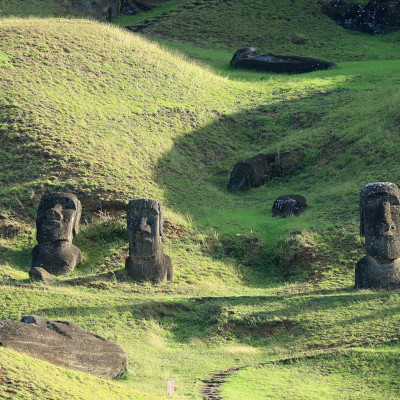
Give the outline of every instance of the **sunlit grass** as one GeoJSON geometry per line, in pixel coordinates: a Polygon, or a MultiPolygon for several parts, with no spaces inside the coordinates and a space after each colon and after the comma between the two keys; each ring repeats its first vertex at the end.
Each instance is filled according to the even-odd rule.
{"type": "MultiPolygon", "coordinates": [[[[271,360],[318,351],[329,352],[332,347],[372,346],[397,340],[399,334],[398,291],[354,291],[353,284],[354,265],[364,252],[358,233],[358,191],[366,181],[400,181],[397,152],[399,63],[396,59],[398,33],[380,38],[349,34],[318,14],[317,2],[295,4],[314,24],[295,25],[294,7],[289,13],[294,21],[278,42],[277,27],[281,27],[282,3],[275,2],[269,12],[273,18],[270,41],[254,36],[253,16],[243,29],[245,38],[272,46],[261,51],[298,51],[323,58],[330,54],[338,65],[337,69],[296,76],[231,71],[228,66],[232,51],[242,39],[220,31],[214,39],[195,31],[185,10],[178,17],[189,20],[171,29],[168,19],[149,30],[149,34],[168,30],[170,36],[160,44],[109,25],[83,20],[43,19],[2,19],[0,50],[0,143],[1,264],[0,319],[18,320],[25,314],[36,314],[76,323],[121,345],[128,354],[129,370],[122,382],[107,382],[37,363],[2,349],[0,380],[7,379],[3,398],[63,397],[90,400],[92,385],[98,385],[100,398],[124,398],[137,389],[137,399],[166,395],[166,380],[176,381],[176,399],[200,399],[203,382],[214,372],[240,365],[258,365],[271,360]],[[29,283],[30,252],[35,244],[34,222],[39,199],[45,192],[65,189],[76,193],[84,205],[81,232],[74,242],[83,252],[83,263],[71,274],[47,285],[29,283]],[[123,268],[128,249],[124,212],[109,215],[93,212],[89,205],[118,200],[123,202],[136,197],[154,197],[163,203],[165,221],[173,227],[164,234],[164,249],[174,262],[176,282],[169,284],[140,284],[130,281],[123,268]],[[231,194],[225,189],[229,174],[216,174],[220,170],[231,170],[235,163],[260,152],[277,153],[283,173],[247,193],[231,194]],[[299,218],[273,219],[271,211],[274,199],[289,192],[306,196],[309,209],[299,218]],[[316,256],[296,264],[292,253],[310,247],[316,256]],[[294,32],[312,41],[304,49],[289,42],[294,32]],[[54,368],[54,379],[45,375],[54,368]],[[180,37],[185,43],[169,40],[180,37]]],[[[224,388],[227,400],[238,391],[245,399],[264,398],[266,368],[275,379],[267,387],[295,399],[298,394],[288,383],[293,382],[310,395],[332,397],[341,383],[349,396],[358,396],[357,376],[347,372],[360,360],[374,364],[366,371],[379,377],[368,386],[367,395],[376,392],[376,398],[390,398],[391,390],[386,384],[394,375],[376,370],[377,362],[388,368],[395,362],[388,356],[348,352],[348,361],[335,357],[342,369],[328,377],[322,372],[329,360],[299,361],[299,365],[270,366],[237,374],[224,388]],[[259,376],[259,385],[244,384],[259,376]]],[[[221,14],[229,6],[223,3],[203,18],[216,17],[209,29],[221,24],[221,14]]],[[[177,0],[156,8],[149,17],[183,4],[177,0]]],[[[232,1],[232,10],[243,10],[243,2],[232,1]]]]}

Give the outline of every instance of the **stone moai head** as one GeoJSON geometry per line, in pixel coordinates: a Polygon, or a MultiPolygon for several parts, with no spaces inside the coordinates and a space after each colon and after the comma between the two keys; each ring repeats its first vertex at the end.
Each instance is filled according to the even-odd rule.
{"type": "Polygon", "coordinates": [[[365,246],[367,255],[377,258],[394,260],[400,257],[400,190],[395,184],[387,182],[367,183],[360,191],[360,235],[365,237],[365,246]]]}
{"type": "Polygon", "coordinates": [[[73,237],[77,235],[79,231],[79,223],[81,215],[81,203],[75,195],[61,192],[58,192],[44,195],[41,199],[38,210],[38,214],[36,223],[37,229],[37,241],[40,243],[44,242],[65,241],[72,242],[73,237]]]}
{"type": "Polygon", "coordinates": [[[129,251],[130,257],[137,258],[147,258],[155,256],[162,251],[161,239],[162,233],[162,217],[161,204],[155,200],[149,199],[136,199],[129,202],[127,206],[127,226],[129,238],[129,251]]]}

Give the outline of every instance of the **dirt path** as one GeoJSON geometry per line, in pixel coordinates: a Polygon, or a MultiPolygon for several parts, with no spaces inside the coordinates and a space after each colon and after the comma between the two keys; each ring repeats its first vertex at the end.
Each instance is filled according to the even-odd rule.
{"type": "Polygon", "coordinates": [[[218,372],[210,377],[208,380],[203,381],[205,384],[201,390],[201,394],[203,395],[205,400],[223,400],[219,393],[220,386],[226,381],[229,376],[238,371],[242,369],[248,368],[250,366],[242,366],[238,367],[231,368],[218,372]]]}
{"type": "Polygon", "coordinates": [[[302,360],[307,359],[311,359],[319,355],[324,354],[335,353],[341,350],[345,350],[347,347],[341,347],[337,348],[332,348],[328,350],[317,350],[313,351],[308,354],[303,354],[296,357],[292,357],[269,361],[255,365],[248,365],[235,367],[220,371],[214,374],[208,379],[203,381],[205,384],[201,390],[202,395],[204,400],[223,400],[220,394],[220,386],[227,381],[228,378],[233,374],[243,369],[251,367],[260,367],[268,365],[287,364],[293,363],[302,360]]]}

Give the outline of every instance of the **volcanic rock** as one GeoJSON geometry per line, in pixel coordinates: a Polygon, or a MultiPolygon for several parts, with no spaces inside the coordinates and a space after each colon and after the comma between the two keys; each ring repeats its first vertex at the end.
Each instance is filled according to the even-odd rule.
{"type": "Polygon", "coordinates": [[[324,70],[335,67],[333,63],[312,58],[295,56],[287,56],[270,54],[260,55],[259,51],[252,47],[237,50],[230,63],[231,67],[252,70],[279,73],[296,74],[310,72],[318,70],[324,70]]]}
{"type": "Polygon", "coordinates": [[[36,268],[32,268],[29,272],[30,279],[33,281],[40,281],[46,283],[47,283],[54,279],[54,276],[48,272],[43,268],[39,267],[34,267],[36,268]]]}
{"type": "Polygon", "coordinates": [[[285,195],[276,199],[273,205],[272,212],[273,210],[273,217],[277,216],[285,218],[292,216],[299,216],[304,212],[307,207],[306,200],[304,196],[298,195],[285,195]]]}
{"type": "Polygon", "coordinates": [[[127,357],[123,350],[117,345],[70,322],[64,321],[52,321],[44,317],[32,316],[27,316],[22,318],[21,322],[11,321],[0,321],[0,343],[4,346],[62,367],[74,369],[95,375],[102,378],[118,378],[126,371],[127,357]]]}
{"type": "Polygon", "coordinates": [[[235,165],[231,173],[227,186],[227,190],[231,192],[248,190],[250,188],[257,187],[264,184],[265,178],[273,169],[273,164],[275,160],[275,156],[268,157],[270,156],[261,153],[251,158],[240,162],[235,165]]]}
{"type": "Polygon", "coordinates": [[[372,0],[366,5],[355,3],[347,3],[341,0],[333,0],[322,6],[323,12],[335,21],[339,25],[347,29],[356,30],[374,35],[380,35],[398,30],[400,29],[400,2],[397,0],[372,0]]]}

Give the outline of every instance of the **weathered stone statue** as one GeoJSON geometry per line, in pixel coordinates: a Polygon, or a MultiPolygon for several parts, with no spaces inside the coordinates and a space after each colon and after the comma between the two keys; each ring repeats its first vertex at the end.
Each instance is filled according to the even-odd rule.
{"type": "Polygon", "coordinates": [[[400,285],[400,190],[395,184],[387,182],[367,183],[360,191],[360,235],[365,237],[365,247],[367,255],[357,262],[355,273],[355,286],[358,288],[380,288],[400,285]]]}
{"type": "Polygon", "coordinates": [[[173,281],[173,269],[170,257],[163,252],[161,240],[163,223],[162,219],[161,204],[155,200],[149,199],[138,199],[131,200],[127,206],[127,224],[129,239],[129,256],[126,261],[125,265],[128,272],[136,281],[147,281],[158,282],[173,281]]]}
{"type": "Polygon", "coordinates": [[[72,271],[77,265],[81,263],[82,257],[80,249],[72,244],[72,239],[79,233],[79,223],[81,215],[81,204],[75,195],[67,193],[58,192],[49,194],[43,196],[39,204],[38,213],[36,224],[37,228],[37,238],[38,244],[32,251],[32,268],[30,272],[31,279],[35,280],[36,272],[35,268],[42,268],[51,274],[56,275],[63,275],[72,271]]]}

